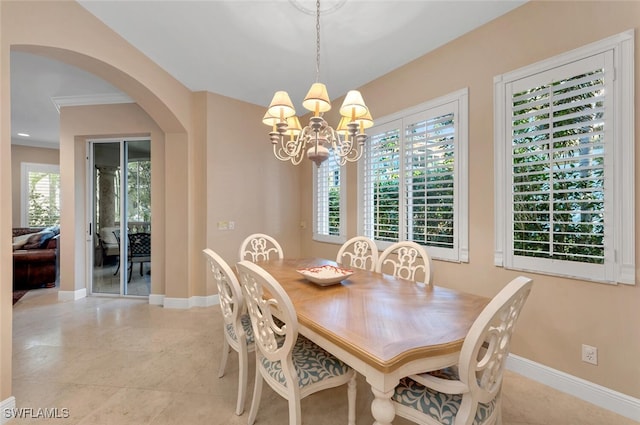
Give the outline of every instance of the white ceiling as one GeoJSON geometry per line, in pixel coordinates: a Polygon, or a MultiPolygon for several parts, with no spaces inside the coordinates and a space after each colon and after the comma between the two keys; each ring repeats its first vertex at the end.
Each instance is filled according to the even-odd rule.
{"type": "MultiPolygon", "coordinates": [[[[315,0],[242,0],[170,1],[163,0],[121,1],[78,0],[80,4],[127,40],[192,91],[204,90],[260,105],[267,106],[275,90],[287,90],[297,108],[316,76],[315,0]]],[[[321,0],[321,27],[320,80],[327,85],[331,98],[336,98],[403,65],[523,4],[527,0],[473,0],[469,1],[391,0],[321,0]]],[[[58,140],[58,114],[55,104],[116,102],[122,94],[113,86],[84,71],[50,59],[19,52],[11,52],[12,126],[13,143],[56,145],[58,140]],[[30,138],[18,136],[18,132],[30,133],[30,138]]]]}

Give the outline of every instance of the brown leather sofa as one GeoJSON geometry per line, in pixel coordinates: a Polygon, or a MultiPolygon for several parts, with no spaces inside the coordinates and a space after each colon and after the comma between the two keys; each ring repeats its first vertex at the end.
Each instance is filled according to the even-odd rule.
{"type": "Polygon", "coordinates": [[[30,289],[42,287],[55,287],[58,273],[58,254],[59,232],[55,226],[51,228],[13,228],[13,285],[14,289],[30,289]]]}

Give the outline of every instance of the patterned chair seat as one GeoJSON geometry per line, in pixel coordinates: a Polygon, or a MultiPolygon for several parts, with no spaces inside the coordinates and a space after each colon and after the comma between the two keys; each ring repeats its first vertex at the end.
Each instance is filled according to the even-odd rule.
{"type": "Polygon", "coordinates": [[[302,421],[301,399],[321,391],[346,385],[348,402],[347,419],[348,425],[355,425],[356,407],[356,373],[353,369],[308,339],[299,334],[299,325],[295,309],[289,296],[276,279],[258,265],[249,261],[241,261],[236,265],[252,326],[256,349],[256,376],[252,401],[247,424],[254,425],[260,402],[264,381],[277,393],[288,401],[289,425],[300,425],[302,421]]]}
{"type": "MultiPolygon", "coordinates": [[[[433,418],[436,424],[453,425],[462,400],[462,395],[458,394],[448,394],[439,392],[424,386],[416,382],[408,377],[404,377],[400,382],[396,389],[392,399],[399,403],[412,408],[433,418]]],[[[488,404],[479,403],[476,415],[473,424],[475,425],[484,423],[487,418],[491,416],[496,405],[497,397],[488,404]]],[[[459,380],[456,366],[429,373],[432,375],[442,379],[459,380]]]]}
{"type": "MultiPolygon", "coordinates": [[[[351,372],[351,370],[347,365],[324,350],[303,336],[299,336],[293,349],[292,356],[293,363],[296,369],[300,390],[315,383],[335,377],[339,377],[351,372]]],[[[286,387],[286,379],[282,369],[282,365],[280,361],[271,361],[262,356],[261,361],[264,368],[273,379],[282,385],[286,387]]]]}
{"type": "MultiPolygon", "coordinates": [[[[254,336],[249,315],[245,313],[240,316],[240,321],[243,328],[246,336],[247,344],[249,345],[254,343],[254,336]]],[[[226,331],[231,338],[235,341],[237,341],[237,336],[233,325],[229,323],[225,325],[226,331]]]]}
{"type": "Polygon", "coordinates": [[[408,419],[420,425],[469,425],[502,424],[501,409],[502,379],[512,333],[521,310],[531,290],[532,283],[531,279],[521,276],[508,283],[485,307],[469,330],[462,346],[456,366],[432,372],[413,375],[401,379],[393,394],[392,399],[397,415],[408,419]]]}
{"type": "Polygon", "coordinates": [[[248,366],[248,353],[255,351],[255,339],[249,315],[242,312],[246,311],[241,287],[234,273],[227,263],[215,252],[208,248],[203,250],[209,264],[209,269],[218,289],[219,303],[224,320],[223,329],[224,340],[222,346],[222,352],[218,375],[219,379],[224,376],[229,352],[231,348],[238,353],[238,395],[236,407],[236,414],[240,416],[243,412],[247,390],[248,366]],[[239,338],[244,333],[246,338],[239,338]]]}

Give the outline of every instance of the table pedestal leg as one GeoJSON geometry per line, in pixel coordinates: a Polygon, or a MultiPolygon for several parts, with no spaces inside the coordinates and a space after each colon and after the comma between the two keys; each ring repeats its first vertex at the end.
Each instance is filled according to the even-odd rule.
{"type": "Polygon", "coordinates": [[[375,397],[372,403],[371,410],[374,421],[374,425],[391,425],[395,415],[395,409],[391,401],[391,397],[395,391],[382,392],[372,387],[372,391],[375,397]]]}

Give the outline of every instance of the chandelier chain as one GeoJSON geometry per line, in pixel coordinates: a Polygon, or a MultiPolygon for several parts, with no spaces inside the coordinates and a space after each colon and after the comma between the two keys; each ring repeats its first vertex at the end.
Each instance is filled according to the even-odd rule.
{"type": "Polygon", "coordinates": [[[319,82],[320,62],[320,0],[316,0],[316,82],[319,82]]]}

